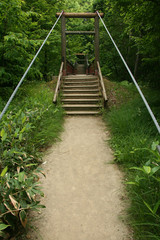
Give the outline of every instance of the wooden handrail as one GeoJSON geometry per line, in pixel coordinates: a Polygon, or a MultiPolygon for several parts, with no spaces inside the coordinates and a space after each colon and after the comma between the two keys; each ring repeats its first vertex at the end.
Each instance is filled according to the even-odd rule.
{"type": "Polygon", "coordinates": [[[107,100],[107,96],[106,91],[103,79],[101,70],[99,62],[97,61],[98,72],[100,81],[101,89],[102,87],[102,94],[105,102],[107,102],[108,98],[107,100]]]}
{"type": "Polygon", "coordinates": [[[61,65],[58,78],[56,87],[53,100],[53,103],[56,103],[58,94],[61,81],[61,80],[63,73],[64,62],[62,62],[61,65]]]}

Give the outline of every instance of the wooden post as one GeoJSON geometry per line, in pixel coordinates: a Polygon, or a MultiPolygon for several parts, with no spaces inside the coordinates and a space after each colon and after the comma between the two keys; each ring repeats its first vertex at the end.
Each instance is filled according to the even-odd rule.
{"type": "MultiPolygon", "coordinates": [[[[95,55],[95,75],[99,74],[98,73],[97,64],[97,60],[99,63],[99,18],[97,13],[69,13],[63,12],[63,14],[61,18],[61,40],[62,44],[61,48],[62,62],[64,62],[64,66],[63,75],[66,75],[67,71],[66,62],[66,35],[69,34],[91,34],[95,35],[94,39],[95,55]],[[94,18],[95,20],[95,31],[66,31],[66,18],[94,18]]],[[[104,15],[103,12],[102,14],[101,12],[100,15],[103,19],[104,15]]],[[[56,16],[59,17],[61,13],[56,13],[56,16]]]]}
{"type": "Polygon", "coordinates": [[[94,39],[95,43],[95,75],[99,74],[98,73],[97,64],[97,60],[99,63],[99,19],[98,15],[96,15],[95,20],[95,41],[94,39]]]}
{"type": "Polygon", "coordinates": [[[64,62],[63,76],[64,75],[66,75],[66,35],[65,31],[66,25],[66,19],[64,15],[62,15],[61,20],[61,50],[62,62],[64,62]]]}

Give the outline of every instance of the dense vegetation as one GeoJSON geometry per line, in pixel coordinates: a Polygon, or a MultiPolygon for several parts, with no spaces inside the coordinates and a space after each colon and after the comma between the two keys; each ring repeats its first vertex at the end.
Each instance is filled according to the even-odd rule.
{"type": "Polygon", "coordinates": [[[17,232],[17,226],[22,224],[25,228],[27,221],[27,211],[32,209],[35,210],[41,206],[35,195],[44,195],[38,182],[40,177],[37,175],[43,171],[38,167],[41,157],[40,150],[55,140],[59,136],[59,132],[62,130],[63,112],[62,108],[59,106],[53,106],[52,101],[53,93],[45,83],[39,83],[33,82],[28,85],[25,85],[19,92],[20,96],[18,96],[10,107],[8,112],[0,123],[0,135],[1,139],[0,144],[0,220],[0,236],[5,238],[17,232]],[[6,229],[7,232],[1,231],[6,229]]]}
{"type": "MultiPolygon", "coordinates": [[[[146,86],[160,87],[160,66],[160,4],[159,0],[92,0],[88,1],[80,0],[73,1],[69,0],[60,1],[52,0],[2,0],[0,4],[0,109],[1,111],[11,93],[56,20],[55,14],[63,10],[71,12],[93,12],[97,10],[105,13],[104,20],[134,75],[142,85],[156,117],[160,120],[159,109],[159,92],[151,90],[146,86]]],[[[51,79],[53,75],[57,75],[60,65],[61,58],[60,53],[61,40],[59,23],[45,45],[27,76],[25,80],[25,84],[19,92],[17,97],[0,123],[0,231],[0,236],[7,235],[7,229],[11,234],[16,229],[17,223],[21,222],[24,227],[26,223],[26,210],[39,207],[39,203],[34,196],[38,193],[43,195],[38,184],[37,169],[39,158],[38,152],[40,148],[57,137],[61,129],[63,114],[61,107],[52,106],[51,99],[52,94],[43,82],[51,79]]],[[[127,171],[128,191],[132,201],[129,217],[135,230],[135,239],[159,239],[160,215],[159,211],[160,199],[159,193],[160,187],[159,164],[160,160],[155,148],[159,137],[143,104],[137,95],[123,64],[100,22],[100,58],[103,74],[114,80],[124,83],[121,95],[121,84],[114,85],[119,99],[129,103],[111,109],[110,114],[103,114],[112,131],[112,138],[111,142],[116,155],[116,161],[123,165],[127,171]]],[[[94,60],[94,40],[92,36],[67,36],[67,57],[74,63],[76,53],[85,52],[89,57],[90,61],[94,60]]],[[[89,19],[67,19],[67,30],[93,30],[94,21],[89,19]]],[[[115,103],[115,89],[110,89],[110,98],[115,103]]]]}
{"type": "MultiPolygon", "coordinates": [[[[41,0],[37,1],[23,0],[10,1],[2,0],[0,6],[0,41],[0,86],[6,87],[15,85],[24,71],[53,24],[55,19],[55,13],[62,10],[73,12],[92,11],[98,10],[105,13],[104,21],[109,29],[131,69],[139,81],[148,82],[155,86],[159,86],[160,43],[159,45],[160,19],[159,14],[160,8],[160,4],[158,0],[119,0],[109,0],[82,1],[78,0],[74,2],[70,0],[69,1],[41,0]]],[[[39,79],[50,79],[51,76],[58,73],[60,62],[60,25],[59,23],[46,44],[27,77],[28,80],[39,79]]],[[[101,28],[100,35],[101,63],[104,74],[113,78],[111,79],[126,80],[130,79],[123,65],[105,31],[100,23],[101,28]]],[[[68,58],[74,61],[75,57],[75,53],[80,52],[88,53],[90,61],[94,59],[94,40],[92,36],[67,36],[67,54],[68,58]]],[[[67,19],[67,30],[93,30],[93,21],[88,19],[67,19]]]]}
{"type": "MultiPolygon", "coordinates": [[[[105,13],[104,20],[111,33],[122,53],[135,76],[139,79],[139,81],[150,83],[153,86],[160,86],[160,82],[159,77],[160,70],[159,66],[160,62],[160,46],[159,42],[160,38],[160,17],[159,13],[160,9],[160,4],[159,0],[97,0],[94,4],[94,9],[97,9],[105,13]]],[[[101,61],[103,68],[103,72],[108,75],[114,79],[125,80],[129,80],[128,75],[110,40],[105,31],[101,30],[101,61]]]]}
{"type": "MultiPolygon", "coordinates": [[[[114,150],[115,160],[125,171],[125,181],[128,193],[125,200],[129,202],[128,218],[127,221],[134,231],[134,239],[141,240],[152,239],[160,239],[160,159],[160,155],[156,148],[160,141],[159,135],[144,105],[133,84],[132,84],[125,81],[118,84],[107,82],[108,90],[110,111],[104,112],[103,117],[111,131],[111,138],[110,142],[113,149],[114,150]]],[[[158,91],[144,87],[144,91],[149,101],[155,112],[158,119],[160,119],[160,106],[159,91],[158,91]],[[152,92],[153,99],[150,99],[149,97],[152,92]]]]}

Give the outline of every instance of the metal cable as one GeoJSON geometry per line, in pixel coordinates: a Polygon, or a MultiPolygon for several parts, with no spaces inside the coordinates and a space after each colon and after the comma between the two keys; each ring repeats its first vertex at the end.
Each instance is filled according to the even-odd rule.
{"type": "Polygon", "coordinates": [[[46,38],[37,52],[30,64],[22,77],[17,86],[13,92],[7,103],[2,111],[0,115],[0,121],[8,108],[10,104],[18,90],[23,81],[27,74],[34,62],[41,50],[49,37],[55,27],[57,23],[61,17],[64,11],[62,11],[55,23],[48,34],[46,38]]]}
{"type": "Polygon", "coordinates": [[[111,40],[119,54],[123,62],[131,77],[141,97],[151,117],[160,135],[160,127],[157,120],[154,115],[150,107],[141,90],[132,73],[123,57],[115,42],[112,37],[104,22],[101,17],[98,11],[96,11],[99,17],[107,32],[111,40]]]}

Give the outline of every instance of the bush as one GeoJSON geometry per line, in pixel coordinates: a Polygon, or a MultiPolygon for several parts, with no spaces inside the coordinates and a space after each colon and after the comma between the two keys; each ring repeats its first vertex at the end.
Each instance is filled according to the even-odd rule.
{"type": "Polygon", "coordinates": [[[27,223],[27,210],[42,207],[36,199],[37,194],[44,196],[38,183],[39,179],[38,175],[42,170],[37,166],[40,162],[40,157],[39,150],[44,146],[46,146],[58,138],[59,133],[62,129],[63,118],[64,112],[60,106],[54,106],[52,103],[52,91],[43,83],[33,83],[20,89],[18,97],[14,100],[14,104],[12,104],[0,123],[0,153],[1,157],[0,162],[0,236],[5,237],[8,233],[13,234],[14,231],[17,231],[17,227],[20,222],[24,228],[27,223]]]}

